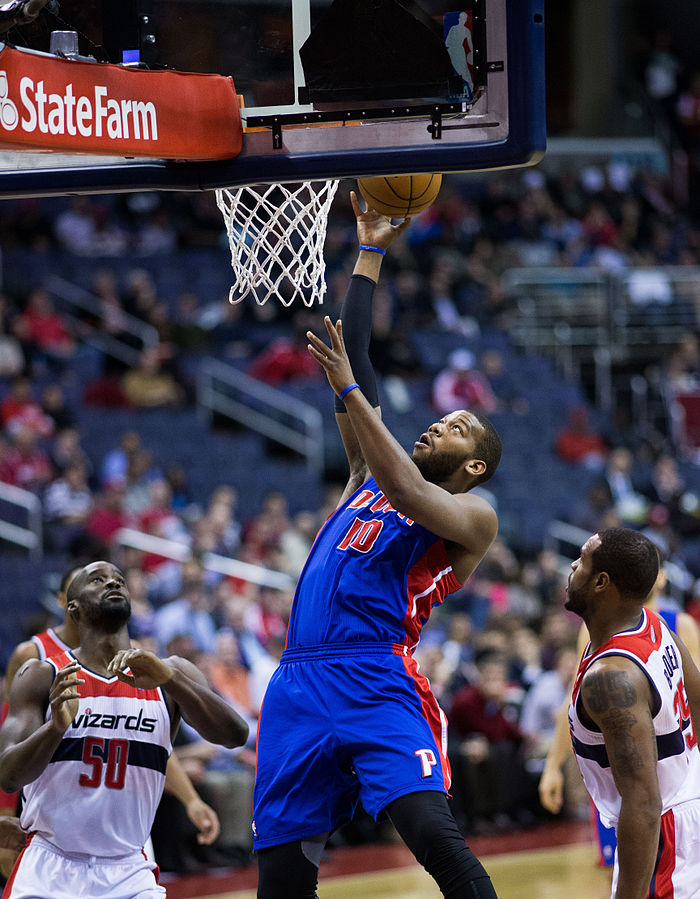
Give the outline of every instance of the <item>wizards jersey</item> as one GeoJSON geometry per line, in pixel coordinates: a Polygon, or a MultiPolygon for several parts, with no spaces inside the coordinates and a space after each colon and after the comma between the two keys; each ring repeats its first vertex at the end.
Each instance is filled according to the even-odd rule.
{"type": "MultiPolygon", "coordinates": [[[[44,660],[51,659],[58,656],[62,658],[66,651],[70,650],[69,646],[65,644],[52,628],[47,628],[46,630],[35,635],[31,639],[37,648],[39,653],[39,659],[44,660]]],[[[67,662],[62,663],[67,665],[67,662]]]]}
{"type": "Polygon", "coordinates": [[[573,746],[584,781],[606,827],[617,825],[621,804],[621,798],[614,781],[602,733],[584,726],[579,715],[580,688],[583,677],[594,661],[608,656],[623,656],[635,662],[649,678],[654,704],[652,717],[658,752],[658,780],[662,804],[662,814],[680,803],[700,799],[700,754],[685,691],[680,653],[669,628],[657,614],[644,607],[639,627],[616,634],[593,653],[584,652],[575,680],[569,712],[569,721],[573,746]]]}
{"type": "MultiPolygon", "coordinates": [[[[25,830],[37,833],[66,854],[108,857],[124,856],[141,849],[147,839],[164,786],[167,761],[171,751],[169,714],[161,689],[143,690],[121,682],[116,676],[105,677],[81,666],[77,675],[86,682],[78,685],[79,709],[50,762],[38,778],[23,788],[24,804],[20,822],[25,830]]],[[[57,671],[76,658],[69,651],[48,661],[57,671]]]]}
{"type": "Polygon", "coordinates": [[[418,642],[421,628],[429,617],[432,607],[461,586],[454,573],[442,539],[392,508],[374,479],[370,478],[340,507],[332,514],[317,536],[297,585],[287,639],[289,650],[338,644],[375,642],[405,645],[410,651],[418,642]]]}

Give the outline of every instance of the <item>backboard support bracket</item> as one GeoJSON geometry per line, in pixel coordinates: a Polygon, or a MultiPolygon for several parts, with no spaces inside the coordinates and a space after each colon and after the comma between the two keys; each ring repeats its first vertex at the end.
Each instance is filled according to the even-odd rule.
{"type": "Polygon", "coordinates": [[[352,126],[367,122],[426,117],[430,117],[431,123],[427,128],[435,140],[442,136],[442,117],[446,115],[466,116],[473,105],[462,100],[453,102],[407,106],[398,104],[389,108],[360,108],[330,111],[317,111],[301,112],[282,115],[278,114],[266,116],[247,116],[246,130],[265,128],[271,129],[273,150],[283,149],[283,126],[305,126],[327,123],[352,126]]]}

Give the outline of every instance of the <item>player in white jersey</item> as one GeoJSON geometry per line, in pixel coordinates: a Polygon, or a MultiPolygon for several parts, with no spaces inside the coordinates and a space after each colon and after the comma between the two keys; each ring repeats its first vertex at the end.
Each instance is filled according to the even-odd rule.
{"type": "MultiPolygon", "coordinates": [[[[28,659],[50,660],[56,656],[63,657],[66,650],[74,649],[79,646],[80,640],[78,625],[72,618],[64,615],[64,621],[53,628],[48,629],[32,636],[30,640],[20,643],[12,653],[8,662],[5,678],[5,696],[8,697],[15,675],[28,659]]],[[[165,792],[174,795],[183,805],[187,815],[198,831],[197,840],[202,845],[210,845],[216,840],[220,832],[220,823],[216,812],[199,797],[189,777],[175,754],[170,754],[166,769],[165,792]]],[[[56,596],[57,604],[65,613],[68,587],[82,566],[74,566],[64,573],[56,596]]],[[[0,873],[8,878],[23,844],[16,851],[0,849],[0,873]]],[[[14,816],[17,805],[17,795],[0,793],[0,819],[5,815],[14,816]]],[[[145,845],[145,851],[151,859],[154,855],[150,838],[145,845]]],[[[5,716],[7,703],[3,702],[2,721],[5,716]]]]}
{"type": "Polygon", "coordinates": [[[157,883],[157,867],[143,855],[142,847],[148,836],[162,791],[171,742],[181,716],[207,740],[231,748],[244,743],[249,732],[245,721],[207,687],[204,677],[193,664],[174,656],[163,661],[148,651],[130,648],[127,624],[130,613],[129,595],[121,571],[108,562],[94,562],[82,569],[69,587],[67,612],[80,628],[80,647],[67,651],[63,668],[55,662],[30,660],[19,671],[11,687],[8,716],[0,733],[0,786],[7,791],[23,789],[24,803],[21,822],[30,837],[14,868],[3,897],[9,899],[154,899],[166,893],[157,883]]]}
{"type": "Polygon", "coordinates": [[[653,544],[638,531],[613,527],[592,536],[583,546],[570,575],[565,606],[585,620],[591,640],[583,655],[575,681],[569,713],[572,743],[583,778],[604,824],[616,828],[618,844],[613,875],[612,899],[691,899],[700,897],[700,857],[696,849],[700,832],[700,757],[690,709],[700,721],[700,674],[682,641],[644,603],[658,575],[658,554],[653,544]]]}

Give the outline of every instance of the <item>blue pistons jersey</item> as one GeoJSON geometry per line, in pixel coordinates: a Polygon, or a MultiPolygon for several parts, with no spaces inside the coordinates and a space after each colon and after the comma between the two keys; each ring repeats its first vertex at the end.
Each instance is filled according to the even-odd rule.
{"type": "Polygon", "coordinates": [[[286,642],[289,649],[345,643],[373,641],[406,645],[411,651],[418,642],[421,628],[429,616],[432,607],[461,586],[453,571],[442,539],[392,508],[374,480],[370,479],[332,514],[317,536],[298,583],[286,642]]]}
{"type": "Polygon", "coordinates": [[[415,791],[449,791],[450,771],[447,755],[447,720],[412,654],[432,607],[459,586],[442,539],[393,509],[373,479],[369,480],[332,514],[318,534],[300,578],[294,600],[285,651],[266,691],[259,722],[253,829],[256,849],[328,833],[352,818],[358,800],[375,818],[395,799],[415,791]]]}

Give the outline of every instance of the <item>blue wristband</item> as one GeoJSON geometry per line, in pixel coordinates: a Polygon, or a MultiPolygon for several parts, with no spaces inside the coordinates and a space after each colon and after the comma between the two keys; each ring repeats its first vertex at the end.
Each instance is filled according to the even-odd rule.
{"type": "Polygon", "coordinates": [[[369,251],[372,252],[377,253],[383,256],[386,254],[386,250],[368,245],[359,245],[359,250],[369,251]]]}
{"type": "Polygon", "coordinates": [[[354,382],[344,388],[338,396],[341,401],[343,400],[348,393],[354,389],[359,389],[360,385],[354,382]]]}

